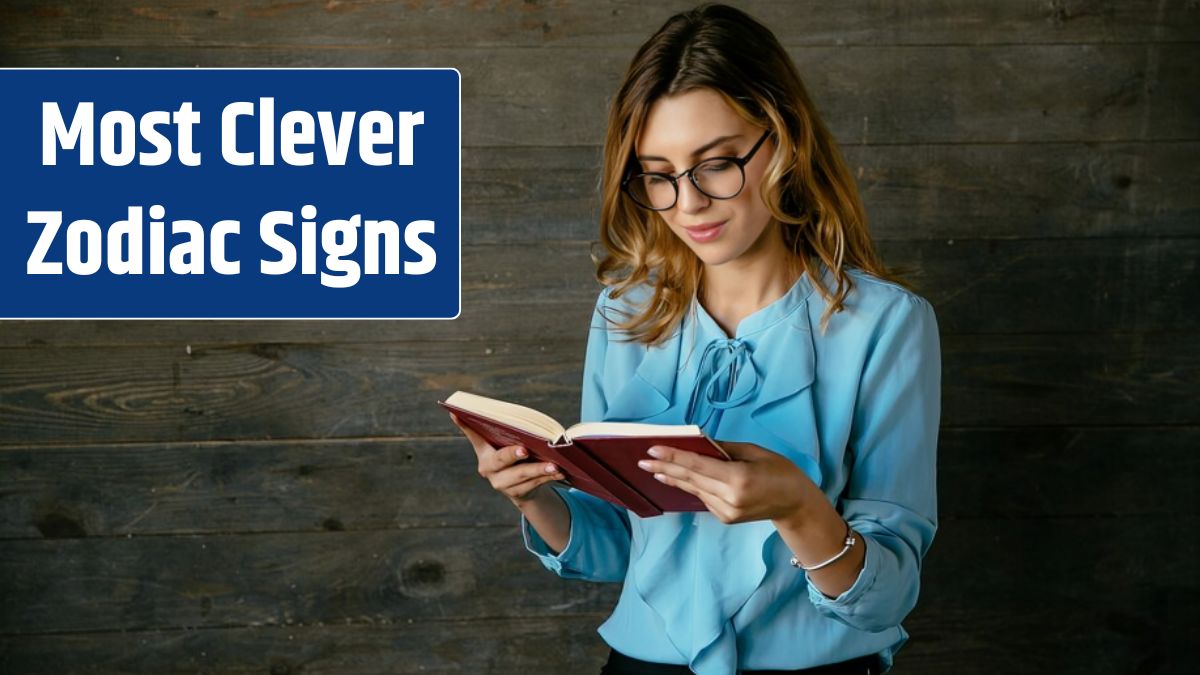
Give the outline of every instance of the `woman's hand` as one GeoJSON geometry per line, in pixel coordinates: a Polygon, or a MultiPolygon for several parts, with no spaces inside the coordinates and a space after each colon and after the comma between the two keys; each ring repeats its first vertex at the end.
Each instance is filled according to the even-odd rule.
{"type": "Polygon", "coordinates": [[[522,503],[537,498],[544,490],[539,489],[547,482],[563,479],[563,475],[553,463],[531,462],[522,462],[528,455],[527,450],[520,446],[508,446],[496,449],[477,433],[461,424],[457,417],[451,414],[451,419],[472,444],[478,459],[478,474],[488,480],[492,487],[506,496],[516,506],[520,507],[522,503]]]}
{"type": "Polygon", "coordinates": [[[661,482],[677,487],[698,497],[714,515],[727,524],[769,519],[785,520],[794,518],[808,509],[809,505],[826,501],[824,494],[798,466],[784,456],[751,443],[721,442],[722,447],[733,461],[724,461],[676,448],[657,446],[650,449],[650,455],[657,453],[658,459],[645,459],[638,462],[641,468],[654,473],[661,482]]]}

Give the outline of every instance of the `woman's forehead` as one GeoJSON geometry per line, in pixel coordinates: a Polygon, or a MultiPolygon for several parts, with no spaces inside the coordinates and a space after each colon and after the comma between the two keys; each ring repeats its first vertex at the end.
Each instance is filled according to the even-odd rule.
{"type": "Polygon", "coordinates": [[[636,143],[637,156],[687,157],[698,148],[719,137],[740,135],[744,133],[748,125],[739,117],[722,97],[711,89],[697,89],[685,93],[659,98],[651,106],[636,143]]]}

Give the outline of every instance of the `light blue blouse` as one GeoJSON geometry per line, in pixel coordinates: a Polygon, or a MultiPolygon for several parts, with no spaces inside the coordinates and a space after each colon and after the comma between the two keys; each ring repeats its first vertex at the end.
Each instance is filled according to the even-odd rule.
{"type": "MultiPolygon", "coordinates": [[[[917,602],[921,562],[936,534],[936,450],[940,411],[940,345],[934,310],[924,298],[856,269],[849,269],[856,286],[822,335],[818,327],[825,302],[805,275],[784,296],[742,320],[731,339],[697,302],[670,339],[655,348],[621,340],[600,314],[631,307],[600,292],[585,355],[581,419],[702,425],[716,440],[751,442],[790,458],[811,478],[866,543],[865,565],[853,586],[836,598],[827,597],[788,561],[792,554],[769,519],[728,525],[709,512],[665,514],[647,519],[561,483],[552,486],[569,507],[571,522],[568,545],[556,556],[522,515],[521,528],[526,548],[559,577],[624,583],[617,606],[597,631],[610,647],[642,660],[689,665],[697,675],[731,675],[738,670],[805,668],[878,652],[887,670],[909,635],[900,624],[917,602]]],[[[830,289],[833,275],[821,268],[830,289]]]]}

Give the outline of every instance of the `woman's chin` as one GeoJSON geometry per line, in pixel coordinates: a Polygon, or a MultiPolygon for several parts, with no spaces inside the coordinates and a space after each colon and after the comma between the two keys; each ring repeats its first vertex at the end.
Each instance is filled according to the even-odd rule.
{"type": "Polygon", "coordinates": [[[679,238],[697,257],[706,266],[718,265],[729,260],[731,256],[727,246],[722,245],[725,242],[712,242],[700,243],[689,240],[685,235],[679,238]]]}
{"type": "Polygon", "coordinates": [[[707,249],[708,250],[697,250],[693,249],[700,260],[706,267],[713,267],[721,265],[730,261],[733,257],[728,251],[707,249]]]}

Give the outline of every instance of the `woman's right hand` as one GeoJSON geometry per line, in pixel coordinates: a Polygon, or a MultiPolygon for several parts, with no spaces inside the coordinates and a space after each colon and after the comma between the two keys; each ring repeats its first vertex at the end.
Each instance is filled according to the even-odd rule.
{"type": "Polygon", "coordinates": [[[518,508],[525,502],[535,499],[545,492],[541,486],[551,481],[563,479],[563,475],[555,464],[542,462],[522,462],[529,454],[522,446],[507,446],[497,449],[475,432],[463,425],[455,415],[451,414],[451,419],[472,444],[478,459],[478,473],[490,483],[492,487],[506,496],[518,508]]]}

